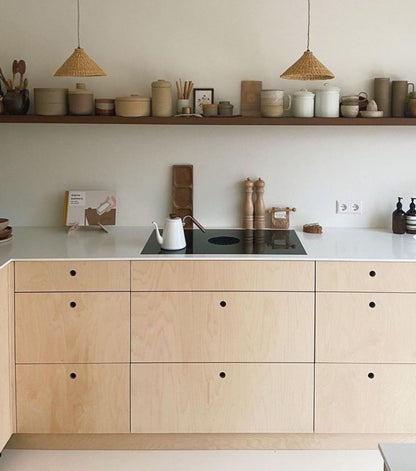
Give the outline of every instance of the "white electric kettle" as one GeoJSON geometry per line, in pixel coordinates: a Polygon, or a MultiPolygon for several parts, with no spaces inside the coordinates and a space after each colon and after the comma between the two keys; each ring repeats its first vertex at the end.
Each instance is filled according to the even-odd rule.
{"type": "Polygon", "coordinates": [[[205,228],[197,221],[193,217],[189,215],[185,216],[182,221],[182,219],[174,214],[170,214],[170,217],[165,220],[165,225],[162,238],[157,223],[153,221],[152,223],[156,229],[156,237],[157,241],[163,250],[180,250],[186,248],[186,243],[184,231],[184,224],[186,219],[189,218],[193,221],[202,232],[205,232],[205,228]]]}

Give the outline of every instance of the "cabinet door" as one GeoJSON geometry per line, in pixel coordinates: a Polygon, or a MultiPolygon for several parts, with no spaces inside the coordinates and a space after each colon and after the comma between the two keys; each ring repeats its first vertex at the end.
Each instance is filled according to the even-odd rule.
{"type": "Polygon", "coordinates": [[[132,261],[132,291],[138,291],[314,291],[314,262],[302,261],[207,261],[132,261]]]}
{"type": "Polygon", "coordinates": [[[315,432],[321,433],[416,433],[416,365],[407,365],[397,364],[393,365],[357,364],[316,364],[315,432]]]}
{"type": "Polygon", "coordinates": [[[18,433],[129,433],[129,365],[117,364],[92,365],[70,364],[62,365],[17,365],[16,370],[18,433]]]}
{"type": "Polygon", "coordinates": [[[54,291],[130,291],[130,262],[126,261],[38,261],[34,262],[15,262],[15,286],[17,292],[54,291]]]}
{"type": "Polygon", "coordinates": [[[314,297],[313,293],[210,292],[184,293],[169,292],[161,293],[132,293],[132,362],[313,362],[314,297]]]}
{"type": "Polygon", "coordinates": [[[17,293],[15,297],[16,327],[16,357],[17,363],[79,363],[130,362],[130,293],[105,292],[99,293],[75,293],[17,293]]]}
{"type": "Polygon", "coordinates": [[[291,364],[265,363],[261,364],[215,363],[206,364],[194,363],[182,364],[134,364],[131,371],[132,389],[132,433],[309,433],[313,431],[313,364],[291,364]]]}
{"type": "Polygon", "coordinates": [[[12,288],[11,283],[12,265],[0,269],[0,379],[0,451],[1,451],[14,431],[13,418],[13,401],[12,397],[13,375],[13,370],[11,366],[12,358],[12,341],[12,314],[10,305],[12,294],[11,295],[12,288]]]}
{"type": "Polygon", "coordinates": [[[316,357],[318,362],[393,363],[416,363],[416,294],[396,293],[316,293],[316,357]]]}
{"type": "Polygon", "coordinates": [[[366,262],[316,262],[316,287],[317,291],[344,291],[367,292],[416,292],[416,262],[366,262]]]}

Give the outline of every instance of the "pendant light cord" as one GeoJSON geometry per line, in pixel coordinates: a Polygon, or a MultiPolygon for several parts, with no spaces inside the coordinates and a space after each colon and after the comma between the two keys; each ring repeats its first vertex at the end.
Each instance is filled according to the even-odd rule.
{"type": "Polygon", "coordinates": [[[310,41],[310,32],[311,14],[311,7],[310,0],[308,0],[308,21],[307,38],[307,51],[309,51],[310,41]]]}
{"type": "Polygon", "coordinates": [[[78,40],[78,48],[80,48],[80,0],[77,0],[77,22],[78,40]]]}

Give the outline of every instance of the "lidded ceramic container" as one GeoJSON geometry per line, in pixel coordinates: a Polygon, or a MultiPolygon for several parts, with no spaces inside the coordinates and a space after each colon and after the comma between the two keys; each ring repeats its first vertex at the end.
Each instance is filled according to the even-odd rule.
{"type": "Polygon", "coordinates": [[[219,103],[218,110],[218,114],[222,116],[232,116],[233,114],[233,105],[228,101],[220,101],[219,103]]]}
{"type": "Polygon", "coordinates": [[[124,97],[117,97],[115,100],[115,111],[117,116],[126,117],[145,117],[150,116],[150,98],[137,95],[132,95],[124,97]]]}
{"type": "Polygon", "coordinates": [[[293,115],[295,117],[314,117],[315,94],[305,89],[301,89],[293,94],[293,105],[292,103],[293,115]]]}
{"type": "Polygon", "coordinates": [[[51,116],[57,116],[66,115],[68,107],[67,105],[68,101],[68,89],[64,88],[34,88],[34,112],[36,115],[51,116]]]}
{"type": "Polygon", "coordinates": [[[334,86],[330,86],[326,83],[322,88],[315,90],[316,94],[315,101],[315,117],[339,117],[340,92],[340,88],[334,86]]]}
{"type": "Polygon", "coordinates": [[[152,115],[156,117],[168,117],[172,116],[172,87],[170,82],[165,80],[158,80],[152,83],[152,115]]]}
{"type": "Polygon", "coordinates": [[[91,115],[94,110],[94,105],[93,92],[87,89],[85,83],[76,83],[76,89],[72,90],[69,90],[69,113],[73,115],[91,115]]]}

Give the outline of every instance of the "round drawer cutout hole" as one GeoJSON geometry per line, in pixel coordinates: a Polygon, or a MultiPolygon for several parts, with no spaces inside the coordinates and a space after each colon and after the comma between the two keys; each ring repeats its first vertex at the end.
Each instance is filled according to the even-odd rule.
{"type": "Polygon", "coordinates": [[[373,375],[375,374],[371,372],[369,373],[368,374],[368,378],[373,379],[375,375],[373,375]]]}
{"type": "Polygon", "coordinates": [[[376,304],[376,303],[372,301],[369,303],[369,307],[371,308],[375,308],[376,304]]]}
{"type": "Polygon", "coordinates": [[[221,301],[220,304],[221,307],[226,307],[227,304],[226,301],[221,301]]]}
{"type": "Polygon", "coordinates": [[[219,375],[221,378],[225,378],[226,377],[226,373],[224,372],[220,372],[219,375]]]}
{"type": "Polygon", "coordinates": [[[372,269],[369,273],[370,278],[371,277],[375,277],[376,276],[376,272],[373,270],[372,269]]]}
{"type": "Polygon", "coordinates": [[[75,308],[77,304],[76,303],[75,301],[71,301],[70,304],[70,306],[71,308],[75,308]]]}
{"type": "Polygon", "coordinates": [[[70,270],[70,276],[74,277],[74,275],[75,277],[77,273],[76,270],[70,270]]]}
{"type": "Polygon", "coordinates": [[[72,372],[71,374],[70,372],[70,377],[71,379],[75,379],[77,377],[76,373],[72,372]]]}

